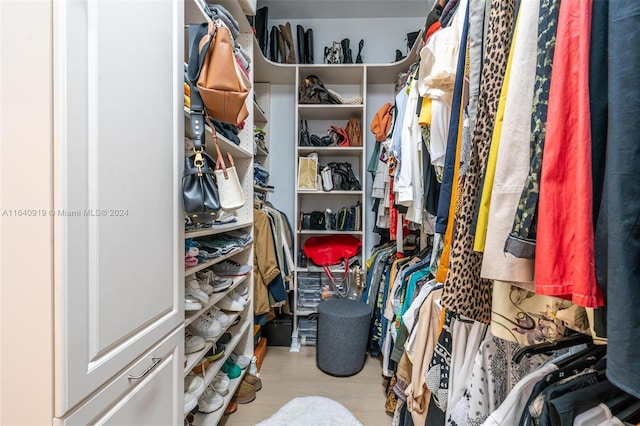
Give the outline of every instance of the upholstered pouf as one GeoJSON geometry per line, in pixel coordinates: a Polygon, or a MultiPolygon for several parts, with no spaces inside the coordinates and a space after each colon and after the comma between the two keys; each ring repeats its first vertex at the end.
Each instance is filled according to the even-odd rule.
{"type": "Polygon", "coordinates": [[[358,373],[363,367],[365,358],[371,318],[371,308],[366,304],[348,299],[329,299],[319,304],[318,313],[316,363],[319,369],[328,374],[335,376],[349,376],[358,373]]]}

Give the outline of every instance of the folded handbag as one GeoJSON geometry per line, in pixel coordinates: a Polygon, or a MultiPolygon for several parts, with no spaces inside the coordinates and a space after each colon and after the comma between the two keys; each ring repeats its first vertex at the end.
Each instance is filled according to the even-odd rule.
{"type": "Polygon", "coordinates": [[[349,146],[349,139],[347,134],[344,128],[338,127],[332,125],[328,132],[331,142],[331,146],[337,146],[344,147],[349,146]]]}
{"type": "Polygon", "coordinates": [[[226,211],[232,211],[244,206],[245,202],[244,194],[237,173],[232,155],[227,152],[227,156],[231,167],[227,167],[222,154],[220,150],[215,129],[213,133],[218,158],[214,172],[216,177],[218,188],[220,207],[226,211]]]}
{"type": "Polygon", "coordinates": [[[317,155],[312,154],[307,157],[299,157],[298,174],[298,190],[318,190],[317,176],[318,164],[317,155]]]}
{"type": "Polygon", "coordinates": [[[360,122],[356,117],[351,117],[348,122],[345,130],[348,138],[348,142],[350,146],[355,147],[361,147],[363,143],[362,140],[362,130],[360,124],[360,122]]]}
{"type": "Polygon", "coordinates": [[[312,146],[306,120],[302,120],[301,125],[301,127],[299,137],[299,146],[308,147],[308,146],[312,146]]]}
{"type": "Polygon", "coordinates": [[[328,166],[326,166],[322,169],[321,174],[323,190],[328,192],[334,189],[333,185],[332,174],[331,168],[328,166]]]}

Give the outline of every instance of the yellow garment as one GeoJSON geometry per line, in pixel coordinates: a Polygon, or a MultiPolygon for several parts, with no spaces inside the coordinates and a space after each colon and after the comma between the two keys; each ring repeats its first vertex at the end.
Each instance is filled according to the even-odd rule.
{"type": "Polygon", "coordinates": [[[419,117],[419,125],[424,127],[425,126],[430,126],[432,121],[432,99],[425,97],[423,99],[419,117]]]}
{"type": "Polygon", "coordinates": [[[184,93],[186,96],[190,96],[190,87],[188,83],[184,82],[183,85],[184,93]]]}
{"type": "Polygon", "coordinates": [[[506,103],[507,94],[513,59],[514,48],[516,40],[519,19],[516,19],[516,23],[505,74],[496,115],[484,181],[481,197],[474,241],[474,251],[480,252],[484,252],[488,223],[491,198],[498,155],[498,151],[501,135],[506,103]]]}
{"type": "Polygon", "coordinates": [[[190,108],[190,97],[186,95],[184,95],[184,105],[188,108],[190,108]]]}
{"type": "Polygon", "coordinates": [[[276,257],[274,241],[269,219],[267,214],[254,208],[254,266],[253,270],[254,278],[254,314],[259,315],[270,312],[268,289],[268,285],[280,274],[276,257]]]}

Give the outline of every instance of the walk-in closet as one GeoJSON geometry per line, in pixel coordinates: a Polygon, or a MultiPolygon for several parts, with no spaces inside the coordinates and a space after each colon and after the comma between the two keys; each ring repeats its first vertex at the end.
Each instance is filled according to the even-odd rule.
{"type": "Polygon", "coordinates": [[[577,426],[640,425],[640,239],[639,126],[640,3],[620,0],[2,0],[0,12],[0,425],[341,426],[577,426]]]}

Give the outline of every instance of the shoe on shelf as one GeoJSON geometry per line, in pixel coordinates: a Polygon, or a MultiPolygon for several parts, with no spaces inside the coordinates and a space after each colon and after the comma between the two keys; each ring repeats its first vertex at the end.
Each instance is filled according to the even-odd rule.
{"type": "Polygon", "coordinates": [[[200,287],[208,296],[212,294],[213,292],[213,287],[211,286],[206,282],[197,278],[196,274],[192,274],[190,275],[185,277],[185,282],[187,282],[191,280],[197,280],[198,283],[200,287]]]}
{"type": "Polygon", "coordinates": [[[224,415],[228,415],[232,414],[236,412],[238,407],[236,402],[232,400],[233,401],[230,401],[226,408],[224,412],[224,415]]]}
{"type": "Polygon", "coordinates": [[[229,390],[230,380],[224,373],[220,372],[213,378],[211,385],[216,392],[223,396],[228,394],[229,390]]]}
{"type": "Polygon", "coordinates": [[[234,352],[228,357],[237,365],[243,370],[247,368],[250,364],[251,360],[252,359],[243,355],[240,355],[234,352]]]}
{"type": "Polygon", "coordinates": [[[228,295],[224,296],[217,304],[218,307],[225,310],[239,312],[243,311],[245,306],[241,303],[233,299],[228,295]]]}
{"type": "Polygon", "coordinates": [[[217,360],[223,356],[225,351],[225,345],[222,344],[218,342],[216,342],[213,346],[207,353],[204,357],[211,362],[213,362],[217,360]]]}
{"type": "Polygon", "coordinates": [[[234,395],[234,400],[239,404],[244,404],[248,403],[252,401],[256,398],[256,392],[252,386],[248,383],[243,380],[234,395]]]}
{"type": "Polygon", "coordinates": [[[238,324],[241,320],[241,316],[239,316],[235,318],[231,325],[232,326],[234,326],[238,324]]]}
{"type": "Polygon", "coordinates": [[[193,373],[197,375],[200,374],[205,374],[206,370],[210,364],[210,362],[205,358],[204,358],[200,360],[200,361],[192,370],[193,373]]]}
{"type": "Polygon", "coordinates": [[[223,365],[221,369],[229,378],[229,379],[233,379],[238,378],[242,374],[242,370],[232,361],[228,359],[227,359],[223,365]]]}
{"type": "Polygon", "coordinates": [[[256,392],[262,389],[262,384],[261,379],[254,375],[248,373],[247,372],[243,378],[243,381],[246,382],[252,386],[256,392]]]}
{"type": "Polygon", "coordinates": [[[219,307],[215,306],[214,306],[206,312],[205,315],[207,315],[218,320],[223,328],[227,327],[231,322],[231,318],[225,313],[221,311],[219,307]]]}
{"type": "Polygon", "coordinates": [[[234,261],[228,259],[216,264],[211,267],[214,273],[220,276],[240,276],[248,274],[253,268],[249,265],[242,265],[234,261]]]}
{"type": "Polygon", "coordinates": [[[197,275],[200,279],[213,288],[213,292],[219,292],[223,291],[228,288],[233,284],[233,280],[229,278],[223,278],[217,275],[210,269],[204,271],[198,272],[197,275]]]}
{"type": "Polygon", "coordinates": [[[244,297],[248,297],[249,293],[249,291],[246,285],[242,284],[237,287],[233,290],[242,296],[244,297]]]}
{"type": "Polygon", "coordinates": [[[195,395],[200,395],[204,390],[205,386],[205,382],[203,378],[199,376],[190,374],[185,377],[184,382],[184,393],[192,393],[195,395]]]}
{"type": "Polygon", "coordinates": [[[186,280],[185,287],[185,295],[191,296],[195,298],[204,305],[208,304],[209,299],[207,293],[201,289],[197,279],[186,280]]]}
{"type": "Polygon", "coordinates": [[[185,296],[184,299],[185,307],[185,311],[197,311],[202,309],[202,304],[195,297],[191,296],[185,296]]]}
{"type": "Polygon", "coordinates": [[[187,414],[184,419],[184,426],[194,426],[194,415],[191,413],[187,413],[187,414]]]}
{"type": "Polygon", "coordinates": [[[234,289],[228,295],[234,300],[240,303],[244,306],[248,303],[248,299],[239,293],[234,289]]]}
{"type": "MultiPolygon", "coordinates": [[[[225,345],[229,343],[231,341],[232,337],[231,333],[227,332],[226,332],[217,340],[217,344],[218,343],[225,345]]],[[[239,318],[240,317],[236,318],[239,319],[239,318]]],[[[234,325],[236,324],[231,324],[234,325]]]]}
{"type": "Polygon", "coordinates": [[[189,327],[192,333],[196,335],[200,336],[206,339],[214,339],[219,337],[222,333],[223,328],[219,320],[213,317],[206,315],[201,315],[195,319],[189,327]]]}
{"type": "Polygon", "coordinates": [[[194,335],[188,330],[185,333],[185,354],[189,354],[197,352],[201,350],[205,347],[205,341],[203,337],[194,335]]]}
{"type": "Polygon", "coordinates": [[[186,414],[192,410],[198,403],[198,400],[195,393],[189,392],[185,392],[184,395],[184,414],[186,414]]]}
{"type": "Polygon", "coordinates": [[[223,407],[224,401],[223,397],[215,391],[211,385],[204,391],[204,392],[200,398],[198,399],[199,411],[203,413],[211,413],[223,407]]]}

